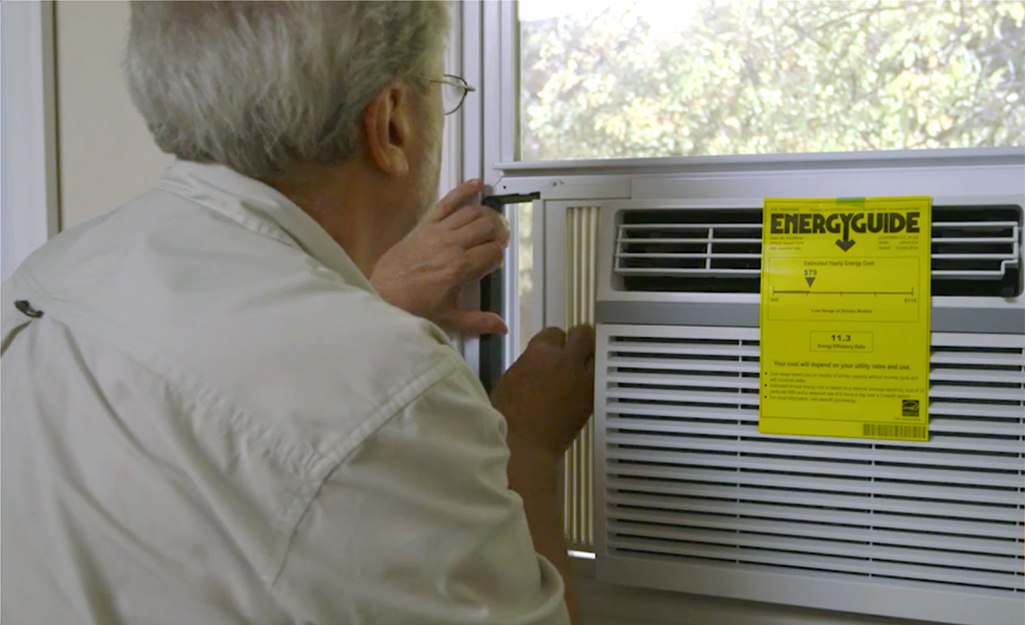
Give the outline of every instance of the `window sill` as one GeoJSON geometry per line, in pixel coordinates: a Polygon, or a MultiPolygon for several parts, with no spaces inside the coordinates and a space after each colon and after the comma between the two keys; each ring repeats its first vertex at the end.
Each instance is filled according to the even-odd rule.
{"type": "Polygon", "coordinates": [[[769,604],[724,599],[611,584],[599,581],[596,576],[596,560],[574,555],[571,559],[581,608],[582,621],[588,625],[924,625],[925,621],[910,621],[886,618],[879,618],[769,604]]]}

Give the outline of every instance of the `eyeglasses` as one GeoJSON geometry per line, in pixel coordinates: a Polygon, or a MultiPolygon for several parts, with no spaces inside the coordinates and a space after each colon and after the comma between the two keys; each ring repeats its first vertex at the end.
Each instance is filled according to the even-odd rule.
{"type": "Polygon", "coordinates": [[[440,79],[429,80],[430,82],[440,84],[442,89],[443,104],[445,109],[445,115],[449,115],[456,112],[462,105],[468,93],[475,91],[475,88],[469,85],[462,77],[446,74],[440,79]]]}

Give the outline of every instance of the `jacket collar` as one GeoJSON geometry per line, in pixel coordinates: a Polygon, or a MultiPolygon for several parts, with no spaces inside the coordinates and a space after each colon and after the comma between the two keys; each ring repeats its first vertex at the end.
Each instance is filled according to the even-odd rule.
{"type": "Polygon", "coordinates": [[[158,187],[174,194],[185,197],[221,214],[257,233],[301,249],[329,269],[340,275],[346,283],[370,292],[377,293],[366,276],[362,273],[340,245],[311,217],[297,205],[277,190],[264,183],[241,174],[221,165],[178,160],[162,173],[158,187]]]}

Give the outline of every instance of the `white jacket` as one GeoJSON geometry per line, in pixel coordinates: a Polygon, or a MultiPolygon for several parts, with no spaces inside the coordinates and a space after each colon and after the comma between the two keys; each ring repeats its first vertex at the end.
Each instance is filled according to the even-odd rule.
{"type": "Polygon", "coordinates": [[[341,248],[304,212],[272,188],[219,166],[180,162],[165,171],[157,188],[105,216],[63,233],[31,256],[2,287],[2,618],[5,625],[83,623],[103,624],[460,623],[566,623],[560,576],[548,561],[535,554],[519,496],[507,488],[505,422],[442,331],[383,302],[341,248]]]}

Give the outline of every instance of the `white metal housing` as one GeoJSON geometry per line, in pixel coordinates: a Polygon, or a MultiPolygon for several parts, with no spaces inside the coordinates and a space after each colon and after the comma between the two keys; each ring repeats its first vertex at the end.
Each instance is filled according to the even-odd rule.
{"type": "Polygon", "coordinates": [[[1022,295],[1022,208],[1025,204],[1025,159],[1019,151],[1002,162],[972,163],[972,158],[925,166],[910,160],[876,167],[867,158],[860,165],[765,172],[729,171],[630,179],[630,198],[602,202],[597,261],[598,323],[595,434],[595,529],[598,578],[603,581],[755,601],[965,625],[1019,625],[1025,612],[1023,573],[1025,476],[1025,299],[1022,295]],[[765,197],[853,197],[931,195],[938,222],[934,232],[934,281],[955,294],[933,297],[929,443],[773,436],[758,433],[758,294],[736,278],[758,281],[760,208],[765,197]],[[646,224],[629,223],[631,211],[642,211],[646,224]]]}

